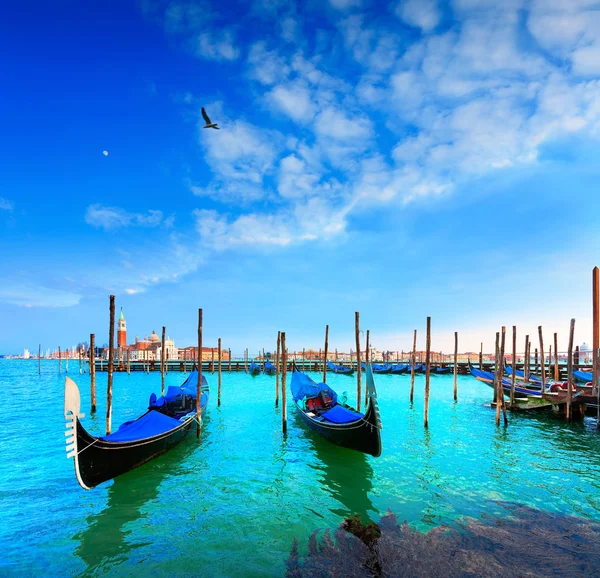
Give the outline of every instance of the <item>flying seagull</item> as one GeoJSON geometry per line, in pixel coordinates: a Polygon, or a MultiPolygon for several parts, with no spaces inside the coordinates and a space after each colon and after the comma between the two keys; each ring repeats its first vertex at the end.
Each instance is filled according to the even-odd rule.
{"type": "Polygon", "coordinates": [[[219,128],[216,123],[211,123],[211,121],[204,108],[205,107],[202,107],[201,111],[204,119],[206,123],[204,127],[202,128],[211,128],[219,130],[219,128]]]}

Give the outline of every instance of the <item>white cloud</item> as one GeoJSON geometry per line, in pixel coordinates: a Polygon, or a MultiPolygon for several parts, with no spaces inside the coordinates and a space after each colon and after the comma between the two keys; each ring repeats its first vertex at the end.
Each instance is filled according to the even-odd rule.
{"type": "MultiPolygon", "coordinates": [[[[85,220],[89,225],[107,230],[125,227],[132,225],[147,227],[156,227],[164,223],[162,210],[149,210],[147,214],[141,213],[130,213],[121,208],[115,207],[110,207],[99,204],[92,204],[86,209],[85,220]]],[[[166,221],[169,226],[173,223],[171,217],[166,221]]]]}
{"type": "Polygon", "coordinates": [[[398,17],[411,26],[419,28],[424,32],[430,32],[436,28],[440,21],[441,17],[441,12],[439,8],[437,0],[403,0],[397,5],[395,10],[398,17]]]}
{"type": "Polygon", "coordinates": [[[11,201],[7,199],[0,197],[0,210],[12,211],[14,208],[14,203],[11,201]]]}
{"type": "Polygon", "coordinates": [[[225,30],[220,33],[220,36],[216,37],[212,32],[203,32],[198,36],[196,53],[198,56],[208,60],[225,61],[234,61],[239,57],[240,51],[235,44],[234,36],[231,31],[225,30]]]}
{"type": "Polygon", "coordinates": [[[317,135],[338,140],[355,139],[363,141],[370,138],[373,134],[373,130],[369,119],[363,116],[348,116],[341,110],[332,107],[328,107],[319,114],[315,120],[315,131],[317,135]]]}
{"type": "Polygon", "coordinates": [[[315,103],[311,99],[310,91],[300,83],[298,82],[288,85],[279,85],[273,88],[271,92],[267,94],[268,101],[277,109],[298,123],[305,124],[310,122],[313,118],[316,111],[315,103]]]}
{"type": "Polygon", "coordinates": [[[108,156],[108,154],[109,154],[107,150],[103,150],[102,153],[104,156],[108,156]]]}
{"type": "Polygon", "coordinates": [[[257,42],[250,47],[248,58],[248,63],[250,66],[250,73],[251,77],[266,85],[271,85],[282,81],[287,78],[290,69],[284,58],[280,57],[276,52],[268,51],[264,42],[257,42]]]}
{"type": "Polygon", "coordinates": [[[0,285],[0,301],[8,304],[25,307],[46,307],[50,308],[67,307],[77,305],[83,296],[75,292],[42,286],[32,282],[16,282],[12,279],[4,279],[0,285]]]}

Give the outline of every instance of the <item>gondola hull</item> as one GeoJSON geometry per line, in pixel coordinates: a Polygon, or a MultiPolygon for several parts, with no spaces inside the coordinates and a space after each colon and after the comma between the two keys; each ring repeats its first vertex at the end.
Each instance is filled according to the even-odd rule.
{"type": "Polygon", "coordinates": [[[339,446],[354,450],[377,457],[381,455],[382,448],[379,429],[375,423],[375,417],[371,405],[364,418],[350,424],[335,424],[319,422],[310,417],[296,404],[299,416],[306,425],[310,429],[329,441],[339,446]]]}
{"type": "MultiPolygon", "coordinates": [[[[370,364],[366,373],[367,383],[367,394],[369,401],[366,413],[362,415],[346,405],[342,406],[351,412],[355,413],[358,419],[343,423],[338,423],[316,416],[311,416],[301,407],[295,398],[294,401],[300,417],[307,427],[327,440],[339,446],[365,453],[376,457],[380,456],[382,450],[380,432],[382,426],[378,407],[376,389],[370,364]]],[[[294,367],[295,373],[298,368],[294,367]]]]}
{"type": "Polygon", "coordinates": [[[182,441],[189,432],[195,420],[189,419],[179,427],[154,437],[130,442],[113,443],[102,440],[91,435],[87,432],[78,419],[76,419],[77,445],[78,455],[74,456],[76,473],[79,483],[86,489],[90,489],[102,483],[125,473],[145,463],[167,451],[182,441]]]}

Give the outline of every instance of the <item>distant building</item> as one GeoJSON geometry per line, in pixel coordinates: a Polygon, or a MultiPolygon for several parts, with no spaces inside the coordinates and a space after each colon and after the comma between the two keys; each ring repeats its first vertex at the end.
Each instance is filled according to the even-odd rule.
{"type": "Polygon", "coordinates": [[[117,347],[126,347],[127,343],[126,336],[126,324],[122,307],[120,313],[118,322],[117,337],[117,347]]]}
{"type": "Polygon", "coordinates": [[[23,358],[24,359],[30,359],[30,353],[28,349],[24,349],[23,358]]]}
{"type": "Polygon", "coordinates": [[[592,349],[584,342],[579,349],[579,362],[583,364],[592,364],[592,349]]]}

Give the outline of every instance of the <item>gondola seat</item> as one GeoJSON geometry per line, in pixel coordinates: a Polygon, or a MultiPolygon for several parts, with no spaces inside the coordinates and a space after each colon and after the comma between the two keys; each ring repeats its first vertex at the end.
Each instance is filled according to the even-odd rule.
{"type": "Polygon", "coordinates": [[[350,410],[343,406],[338,404],[321,414],[321,417],[333,423],[341,424],[346,423],[352,422],[364,417],[364,415],[350,410]]]}

